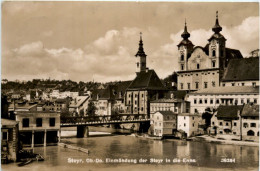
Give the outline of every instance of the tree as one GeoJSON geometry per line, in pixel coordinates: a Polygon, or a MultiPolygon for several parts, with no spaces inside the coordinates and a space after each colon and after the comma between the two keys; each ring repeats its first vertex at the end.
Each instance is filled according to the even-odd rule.
{"type": "Polygon", "coordinates": [[[97,109],[94,103],[92,102],[94,101],[90,101],[88,104],[87,113],[88,116],[94,116],[97,109]]]}

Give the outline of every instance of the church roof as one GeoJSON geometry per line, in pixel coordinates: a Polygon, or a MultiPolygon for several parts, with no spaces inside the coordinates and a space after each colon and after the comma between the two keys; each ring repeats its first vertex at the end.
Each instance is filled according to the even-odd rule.
{"type": "Polygon", "coordinates": [[[182,45],[187,45],[185,46],[189,45],[194,46],[192,42],[188,39],[184,39],[177,45],[178,47],[182,45]]]}
{"type": "Polygon", "coordinates": [[[218,33],[214,33],[210,38],[210,39],[207,40],[210,41],[213,39],[222,39],[226,40],[224,36],[222,34],[218,33]]]}
{"type": "Polygon", "coordinates": [[[226,48],[226,58],[228,59],[239,58],[243,58],[243,57],[240,51],[236,49],[226,48]]]}
{"type": "Polygon", "coordinates": [[[259,58],[257,57],[253,58],[253,57],[251,58],[233,59],[230,60],[226,70],[225,71],[222,80],[223,82],[232,81],[243,81],[259,80],[259,58]]]}
{"type": "Polygon", "coordinates": [[[142,56],[146,57],[147,56],[144,51],[143,47],[142,34],[141,32],[140,35],[139,47],[138,51],[135,56],[137,57],[138,56],[142,56]]]}
{"type": "Polygon", "coordinates": [[[138,89],[155,90],[164,90],[165,88],[165,87],[157,75],[154,70],[148,70],[146,71],[142,71],[138,73],[137,74],[136,78],[133,80],[128,88],[129,89],[138,89]]]}

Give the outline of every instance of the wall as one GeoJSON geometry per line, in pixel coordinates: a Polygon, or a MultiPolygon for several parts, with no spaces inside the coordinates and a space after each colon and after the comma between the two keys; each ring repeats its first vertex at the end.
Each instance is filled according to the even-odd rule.
{"type": "Polygon", "coordinates": [[[178,72],[178,90],[196,90],[204,89],[204,83],[207,82],[207,88],[216,87],[220,86],[219,85],[219,73],[218,69],[214,70],[195,71],[189,72],[178,72]],[[196,87],[196,82],[198,82],[198,89],[196,87]],[[213,86],[212,82],[215,82],[215,86],[213,86]],[[190,83],[190,89],[188,87],[188,83],[190,83]],[[181,84],[183,84],[183,89],[181,88],[181,84]]]}
{"type": "Polygon", "coordinates": [[[259,141],[259,117],[253,117],[255,118],[249,117],[248,116],[246,120],[243,116],[242,121],[242,139],[245,140],[250,140],[259,141]],[[247,132],[250,130],[254,131],[254,134],[256,135],[252,136],[247,136],[247,132]],[[251,127],[251,123],[255,123],[256,125],[256,127],[251,127]],[[247,123],[248,125],[248,127],[244,127],[244,123],[247,123]],[[257,134],[258,132],[258,136],[257,134]]]}

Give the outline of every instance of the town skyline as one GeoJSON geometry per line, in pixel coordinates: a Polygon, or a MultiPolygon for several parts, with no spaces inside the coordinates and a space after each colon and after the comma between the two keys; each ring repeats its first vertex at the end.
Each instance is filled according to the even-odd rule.
{"type": "Polygon", "coordinates": [[[57,80],[90,81],[105,82],[121,80],[132,80],[135,76],[135,55],[138,49],[139,33],[143,33],[144,50],[147,55],[147,66],[157,72],[161,79],[178,70],[178,55],[177,45],[181,40],[184,23],[186,17],[188,30],[191,35],[190,40],[197,46],[205,46],[212,33],[211,29],[214,25],[216,15],[215,11],[219,11],[219,18],[220,24],[223,28],[222,34],[227,38],[227,47],[240,50],[244,57],[249,56],[251,51],[259,48],[259,21],[258,6],[254,3],[183,3],[172,2],[164,3],[124,2],[120,3],[74,2],[4,2],[2,13],[2,79],[17,80],[47,79],[50,77],[57,80]],[[198,9],[202,9],[205,13],[201,13],[198,9]],[[120,10],[112,10],[120,7],[120,10]]]}

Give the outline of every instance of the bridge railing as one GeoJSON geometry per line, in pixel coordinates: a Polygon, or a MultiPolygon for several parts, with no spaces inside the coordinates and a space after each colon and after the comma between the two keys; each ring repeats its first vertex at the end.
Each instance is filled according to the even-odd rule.
{"type": "Polygon", "coordinates": [[[104,115],[86,116],[82,116],[72,117],[74,116],[68,117],[60,117],[61,121],[61,123],[79,123],[96,122],[101,122],[118,121],[128,121],[144,119],[148,119],[147,115],[141,114],[120,114],[118,115],[104,115]]]}

